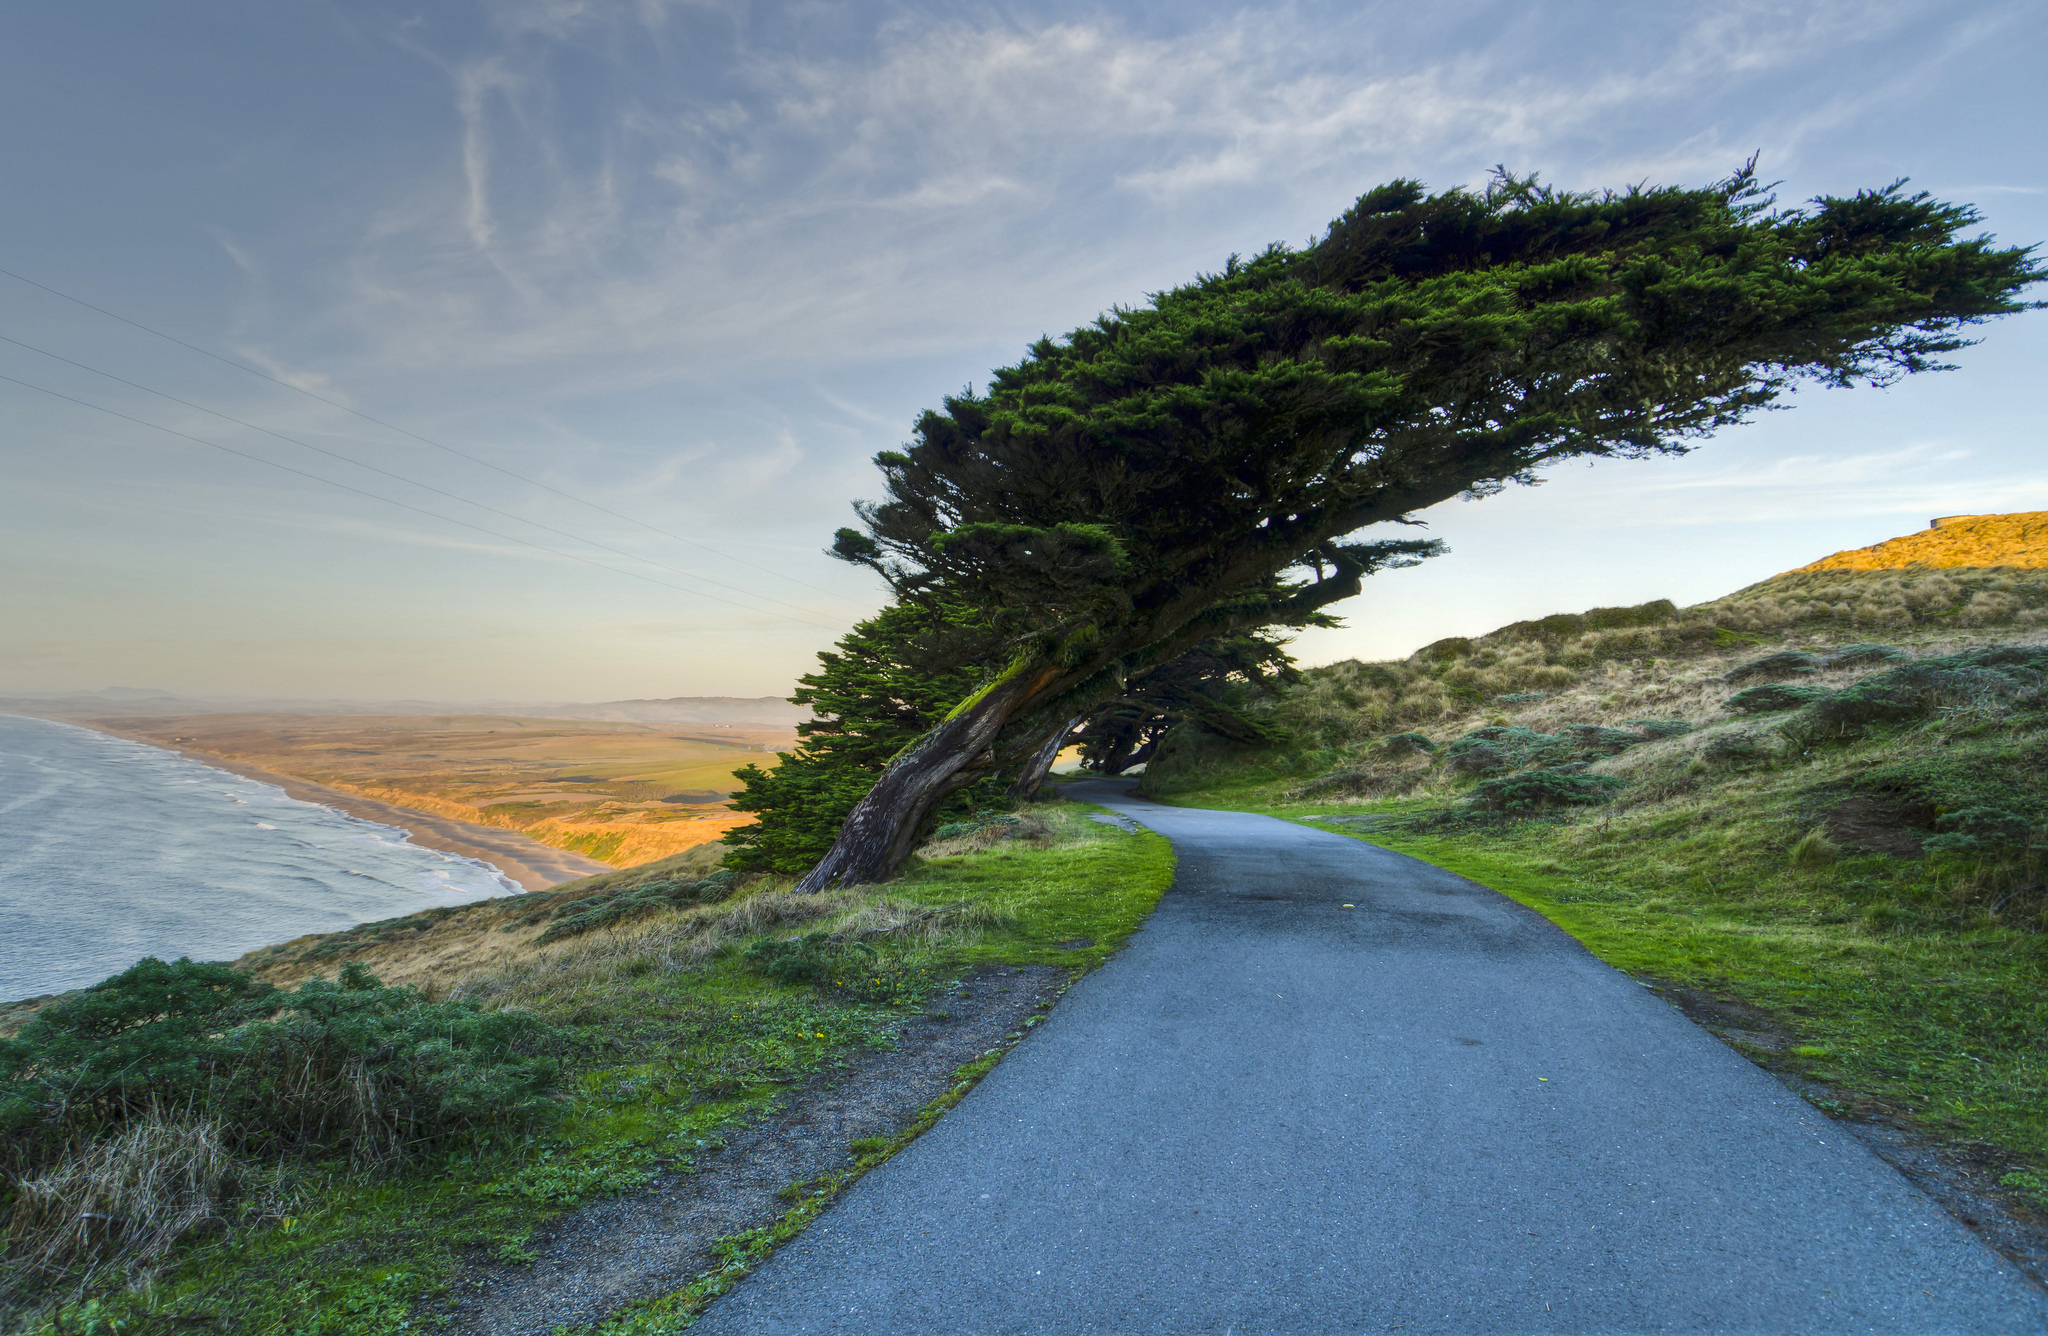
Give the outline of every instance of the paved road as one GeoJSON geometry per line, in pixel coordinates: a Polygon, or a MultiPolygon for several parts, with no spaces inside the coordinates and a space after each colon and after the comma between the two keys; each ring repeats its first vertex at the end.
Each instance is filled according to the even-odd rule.
{"type": "Polygon", "coordinates": [[[2040,1333],[2048,1330],[2045,1296],[1897,1174],[1760,1070],[1531,912],[1463,879],[1345,837],[1253,815],[1152,807],[1109,782],[1067,790],[1109,805],[1172,838],[1181,859],[1177,884],[1129,947],[1079,986],[960,1106],[706,1314],[696,1334],[865,1333],[887,1336],[1073,1333],[1337,1336],[1341,1333],[2040,1333]]]}

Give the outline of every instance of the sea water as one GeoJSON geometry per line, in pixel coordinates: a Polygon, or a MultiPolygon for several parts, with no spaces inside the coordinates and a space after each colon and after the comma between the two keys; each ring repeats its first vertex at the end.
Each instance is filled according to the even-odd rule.
{"type": "Polygon", "coordinates": [[[218,961],[298,936],[520,890],[489,863],[413,845],[402,830],[290,798],[278,787],[243,778],[162,749],[59,723],[0,714],[0,1001],[88,986],[149,956],[218,961]]]}

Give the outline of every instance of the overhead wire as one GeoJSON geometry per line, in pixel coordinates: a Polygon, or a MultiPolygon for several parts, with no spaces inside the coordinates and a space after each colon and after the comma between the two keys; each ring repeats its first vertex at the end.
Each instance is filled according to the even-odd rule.
{"type": "Polygon", "coordinates": [[[399,434],[605,514],[682,543],[830,596],[833,592],[769,567],[734,555],[605,506],[383,420],[251,366],[132,319],[15,272],[0,267],[0,274],[18,281],[259,378],[399,434]]]}
{"type": "Polygon", "coordinates": [[[358,459],[342,452],[316,445],[193,402],[0,333],[2,341],[130,387],[292,444],[511,520],[703,583],[808,615],[814,611],[663,563],[472,499],[358,459]]]}
{"type": "Polygon", "coordinates": [[[496,538],[696,597],[705,598],[749,611],[830,631],[841,629],[787,615],[675,584],[635,571],[625,570],[570,552],[563,552],[531,540],[507,534],[441,514],[279,462],[133,416],[108,407],[0,373],[0,380],[264,465],[496,538]]]}

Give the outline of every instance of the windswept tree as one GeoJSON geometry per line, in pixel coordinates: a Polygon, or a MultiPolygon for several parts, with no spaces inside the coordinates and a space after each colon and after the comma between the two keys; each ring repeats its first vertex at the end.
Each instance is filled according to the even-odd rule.
{"type": "MultiPolygon", "coordinates": [[[[1094,715],[1071,737],[1087,769],[1111,775],[1150,761],[1164,735],[1179,723],[1194,723],[1208,732],[1241,744],[1270,745],[1280,739],[1272,728],[1232,699],[1247,694],[1270,694],[1274,688],[1301,680],[1282,638],[1267,628],[1201,644],[1168,662],[1130,676],[1120,694],[1099,705],[1094,715]]],[[[1320,624],[1335,624],[1334,619],[1318,615],[1320,624]]]]}
{"type": "Polygon", "coordinates": [[[1971,323],[2025,309],[2020,292],[2042,276],[2029,252],[1959,235],[1980,220],[1974,211],[1893,186],[1779,211],[1749,168],[1714,186],[1572,195],[1502,174],[1487,191],[1431,194],[1404,180],[1370,191],[1308,249],[1276,247],[1029,350],[1028,358],[922,417],[907,448],[878,455],[888,499],[859,507],[863,528],[840,530],[834,552],[882,573],[905,607],[942,599],[972,609],[1003,645],[999,668],[889,762],[801,887],[885,879],[907,854],[933,807],[981,775],[1038,751],[1139,674],[1206,642],[1300,620],[1354,593],[1370,572],[1427,554],[1422,544],[1353,537],[1460,494],[1488,495],[1561,459],[1671,454],[1770,405],[1796,382],[1881,385],[1941,365],[1971,323]]]}

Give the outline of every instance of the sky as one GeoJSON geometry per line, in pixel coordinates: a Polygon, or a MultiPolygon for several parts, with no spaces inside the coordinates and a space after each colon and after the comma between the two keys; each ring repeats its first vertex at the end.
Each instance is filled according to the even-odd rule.
{"type": "MultiPolygon", "coordinates": [[[[1572,189],[1713,182],[1755,153],[1786,204],[1895,181],[1974,205],[2005,244],[2048,242],[2048,29],[2026,1],[1801,3],[1076,4],[769,4],[644,0],[369,3],[66,0],[0,16],[0,180],[0,692],[154,688],[212,697],[553,701],[785,693],[834,638],[885,601],[877,580],[822,551],[921,411],[1052,336],[1276,241],[1305,244],[1367,188],[1394,177],[1476,187],[1498,163],[1572,189]]],[[[1921,528],[1935,515],[2048,508],[2048,311],[1993,322],[1951,371],[1880,390],[1816,390],[1679,458],[1560,467],[1539,485],[1423,513],[1449,555],[1383,576],[1295,646],[1303,663],[1390,656],[1522,618],[1662,597],[1697,603],[1827,554],[1921,528]]]]}

